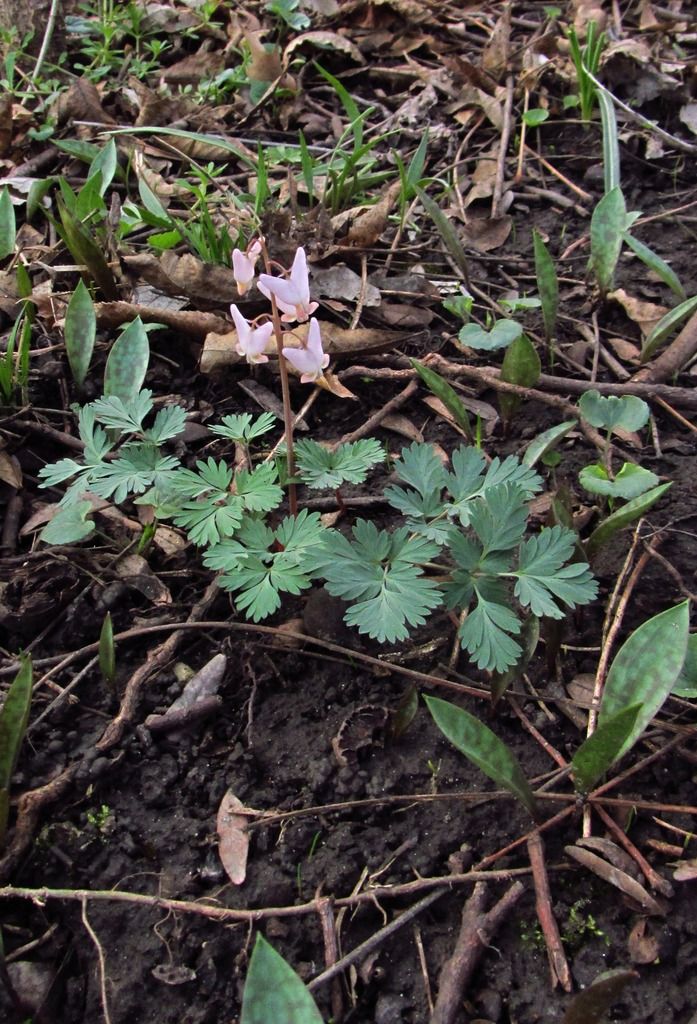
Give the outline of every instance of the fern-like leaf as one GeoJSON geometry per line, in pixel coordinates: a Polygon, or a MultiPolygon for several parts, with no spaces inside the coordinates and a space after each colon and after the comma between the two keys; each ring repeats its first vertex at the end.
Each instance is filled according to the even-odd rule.
{"type": "Polygon", "coordinates": [[[339,445],[334,450],[308,439],[299,439],[295,445],[295,453],[296,463],[302,482],[314,489],[337,489],[345,483],[361,484],[365,480],[369,470],[385,458],[384,448],[377,440],[369,438],[339,445]]]}
{"type": "Polygon", "coordinates": [[[516,663],[521,653],[521,647],[509,634],[518,634],[521,629],[521,622],[508,605],[505,589],[498,581],[488,580],[480,580],[474,590],[477,601],[476,605],[469,613],[459,629],[460,642],[480,669],[501,672],[516,663]]]}
{"type": "Polygon", "coordinates": [[[221,424],[211,426],[209,431],[219,436],[231,439],[237,443],[249,444],[253,440],[263,435],[273,428],[276,422],[276,417],[273,413],[265,412],[255,419],[252,415],[248,413],[229,415],[222,418],[221,424]]]}
{"type": "Polygon", "coordinates": [[[143,422],[153,407],[152,392],[147,389],[142,389],[132,402],[125,403],[118,395],[111,395],[100,398],[91,403],[97,421],[109,428],[125,433],[140,433],[143,428],[143,422]]]}
{"type": "Polygon", "coordinates": [[[560,526],[543,529],[538,535],[530,538],[521,546],[518,570],[512,574],[517,580],[514,591],[521,604],[530,608],[534,615],[562,618],[564,613],[555,602],[555,597],[571,608],[590,602],[597,596],[597,584],[586,563],[563,564],[572,556],[575,545],[575,536],[572,531],[560,526]]]}
{"type": "Polygon", "coordinates": [[[407,625],[415,626],[423,624],[427,614],[441,603],[441,595],[436,584],[424,577],[422,565],[439,552],[438,546],[422,537],[411,536],[405,527],[392,534],[377,529],[373,523],[360,519],[353,529],[354,543],[337,534],[325,543],[324,554],[318,567],[330,593],[356,603],[351,605],[344,618],[347,624],[357,626],[360,632],[382,642],[406,639],[409,632],[407,625]]]}

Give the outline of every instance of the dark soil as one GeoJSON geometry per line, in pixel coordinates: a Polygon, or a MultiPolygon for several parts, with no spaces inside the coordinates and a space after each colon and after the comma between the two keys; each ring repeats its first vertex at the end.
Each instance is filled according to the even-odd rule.
{"type": "MultiPolygon", "coordinates": [[[[3,862],[2,882],[19,887],[127,892],[240,909],[286,908],[312,901],[466,871],[530,831],[529,818],[444,740],[421,705],[413,722],[398,736],[393,724],[415,684],[395,666],[447,679],[454,629],[447,616],[436,617],[406,645],[387,653],[351,634],[323,596],[288,604],[271,625],[303,618],[310,634],[385,660],[384,668],[312,645],[285,641],[250,629],[195,629],[140,691],[136,719],[107,751],[95,746],[118,710],[126,684],[169,633],[147,634],[118,645],[115,693],[94,667],[79,678],[70,695],[37,722],[56,694],[46,683],[37,690],[28,733],[12,784],[13,799],[46,785],[77,765],[69,785],[44,804],[22,856],[3,862]],[[220,713],[177,734],[147,733],[140,727],[148,714],[164,711],[182,691],[175,661],[197,670],[219,652],[227,656],[220,713]],[[228,788],[249,809],[288,814],[269,823],[254,819],[246,882],[230,885],[217,853],[216,814],[228,788]],[[343,761],[332,742],[342,730],[343,761]]],[[[8,1022],[30,1017],[39,1024],[94,1024],[105,1019],[97,947],[85,924],[84,911],[102,949],[110,1024],[233,1024],[238,1018],[253,933],[246,922],[226,923],[130,902],[12,899],[0,901],[0,921],[11,977],[30,1005],[33,993],[41,1008],[17,1014],[0,984],[0,1009],[8,1022]]],[[[564,851],[581,833],[581,808],[544,836],[552,900],[577,991],[610,968],[632,967],[638,975],[611,1007],[609,1019],[637,1024],[694,1024],[697,1005],[697,899],[693,882],[678,882],[662,917],[645,918],[615,888],[570,860],[564,851]],[[631,932],[643,921],[654,944],[650,962],[642,962],[631,932]]],[[[106,610],[111,610],[115,633],[142,626],[183,622],[211,579],[192,549],[167,557],[153,549],[149,565],[172,595],[167,605],[117,578],[110,562],[130,539],[116,527],[97,543],[50,549],[22,533],[2,559],[2,654],[8,680],[15,652],[31,646],[38,679],[47,660],[97,641],[106,610]]],[[[622,441],[618,450],[675,483],[644,525],[645,538],[660,528],[663,563],[650,561],[629,601],[619,641],[640,623],[697,590],[697,496],[695,431],[654,402],[655,433],[642,432],[643,450],[622,441]]],[[[346,1023],[419,1024],[426,1022],[442,965],[452,951],[469,885],[451,884],[431,907],[342,977],[346,1023]]],[[[561,1024],[573,995],[553,990],[530,877],[524,874],[525,893],[483,957],[456,1021],[502,1024],[561,1024]]],[[[527,671],[534,692],[520,685],[519,704],[547,742],[568,759],[584,735],[563,712],[564,685],[596,668],[605,603],[629,548],[630,529],[595,561],[602,599],[563,623],[564,648],[556,665],[542,645],[527,671]]],[[[35,474],[43,464],[69,454],[36,424],[72,430],[69,403],[77,399],[61,351],[50,350],[33,364],[29,410],[4,410],[1,424],[6,450],[18,458],[24,474],[22,525],[41,497],[35,474]]],[[[555,256],[588,231],[588,216],[522,192],[510,209],[515,229],[493,254],[470,253],[472,281],[496,297],[512,285],[533,293],[532,227],[548,236],[555,256]]],[[[209,377],[198,372],[199,345],[162,330],[151,335],[153,356],[146,384],[159,397],[178,398],[202,424],[231,411],[258,411],[238,387],[244,369],[209,377]]],[[[697,200],[694,157],[673,152],[649,161],[643,139],[628,124],[622,138],[622,182],[628,207],[650,217],[697,200]]],[[[588,248],[581,246],[563,266],[559,348],[589,368],[594,354],[572,347],[595,313],[603,336],[641,344],[638,328],[617,304],[601,304],[584,278],[588,248]]],[[[610,796],[692,808],[695,802],[696,743],[691,738],[626,780],[610,796]]],[[[541,126],[535,145],[592,196],[587,213],[603,191],[599,127],[584,128],[561,121],[541,126]]],[[[663,878],[671,879],[677,844],[696,828],[688,813],[613,809],[622,827],[663,878]]],[[[336,439],[359,426],[404,386],[404,381],[367,381],[346,378],[359,400],[342,402],[324,393],[307,416],[314,438],[336,439]]],[[[504,699],[492,713],[487,703],[416,680],[416,690],[453,699],[487,720],[518,757],[528,778],[544,777],[556,766],[504,699]]],[[[257,926],[306,981],[324,968],[324,942],[318,914],[267,914],[257,926]]],[[[639,237],[670,262],[689,296],[697,293],[694,218],[686,214],[646,222],[639,237]]],[[[347,953],[430,890],[360,902],[341,917],[340,950],[347,953]]],[[[521,452],[528,440],[563,418],[546,404],[527,402],[505,431],[499,421],[483,444],[490,456],[521,452]]],[[[397,355],[463,357],[451,343],[457,329],[436,302],[432,321],[422,331],[406,330],[397,355]]],[[[431,276],[454,276],[431,224],[422,223],[422,233],[401,240],[393,273],[427,265],[431,276]]],[[[548,485],[571,488],[579,511],[578,469],[596,456],[582,435],[574,432],[562,447],[562,461],[548,485]]],[[[447,424],[424,409],[421,392],[399,411],[449,454],[462,440],[447,424]]],[[[669,291],[625,254],[616,284],[642,299],[669,304],[669,291]]],[[[432,175],[454,161],[463,134],[439,136],[448,100],[441,95],[425,117],[435,134],[432,175]]],[[[663,96],[641,111],[678,133],[677,100],[663,96]]],[[[345,81],[366,101],[394,105],[368,74],[345,81]]],[[[243,621],[221,594],[203,616],[207,622],[243,621]]],[[[424,42],[418,57],[432,67],[445,39],[442,14],[434,14],[435,52],[424,42]]],[[[524,844],[491,864],[497,871],[529,867],[524,844]]],[[[370,273],[383,268],[394,228],[367,252],[370,273]]],[[[300,124],[296,110],[290,126],[275,124],[273,111],[253,120],[254,137],[300,124]]],[[[657,731],[622,764],[622,770],[664,743],[671,733],[657,731]]],[[[682,727],[694,722],[694,706],[669,702],[667,717],[682,727]]],[[[50,686],[69,686],[87,657],[53,674],[50,686]]],[[[388,35],[399,31],[381,4],[370,8],[388,35]]],[[[102,344],[90,377],[98,393],[107,346],[102,344]]],[[[406,441],[381,428],[377,435],[395,455],[406,441]]],[[[361,513],[389,527],[388,506],[378,504],[361,513]]],[[[191,459],[211,445],[209,434],[186,442],[191,459]]],[[[314,994],[326,1020],[332,1015],[328,985],[314,994]]],[[[480,688],[488,681],[462,658],[459,667],[480,688]]],[[[386,44],[369,59],[402,66],[386,44]]],[[[413,151],[415,130],[409,129],[390,144],[413,151]]],[[[540,4],[520,4],[518,17],[538,20],[540,4]]],[[[490,126],[471,144],[482,149],[496,137],[490,126]]],[[[277,392],[275,375],[263,367],[258,380],[277,392]]],[[[490,888],[492,904],[511,883],[504,878],[490,888]]],[[[384,326],[377,312],[366,310],[361,324],[384,326]]],[[[672,383],[691,389],[694,378],[689,368],[672,383]]],[[[561,362],[553,372],[578,378],[572,364],[561,362]]],[[[296,384],[292,402],[298,410],[308,393],[296,384]]],[[[405,366],[405,362],[376,356],[372,365],[405,366]]],[[[47,348],[63,343],[58,334],[39,340],[47,348]]],[[[3,482],[3,510],[9,509],[12,489],[3,482]]],[[[619,4],[633,27],[635,4],[619,4]]],[[[359,254],[339,257],[361,272],[359,254]]],[[[349,38],[350,15],[335,20],[349,38]]],[[[616,380],[601,363],[599,380],[616,380]]],[[[476,395],[496,406],[493,390],[476,395]]],[[[494,17],[499,4],[481,4],[494,17]]],[[[535,313],[529,329],[542,331],[535,313]]]]}

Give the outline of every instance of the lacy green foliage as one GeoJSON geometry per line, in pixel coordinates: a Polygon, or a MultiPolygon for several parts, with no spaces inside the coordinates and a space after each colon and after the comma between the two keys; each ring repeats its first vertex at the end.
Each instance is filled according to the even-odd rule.
{"type": "Polygon", "coordinates": [[[365,439],[339,445],[333,450],[309,439],[302,439],[295,442],[294,450],[297,468],[303,482],[313,489],[338,489],[345,483],[359,484],[365,481],[368,472],[371,468],[384,460],[386,454],[383,447],[376,439],[365,439]]]}
{"type": "Polygon", "coordinates": [[[209,427],[211,432],[219,436],[225,437],[239,443],[247,444],[268,432],[275,425],[276,417],[273,413],[265,412],[255,419],[249,413],[224,416],[220,424],[209,427]]]}
{"type": "MultiPolygon", "coordinates": [[[[173,519],[204,552],[204,565],[221,573],[220,585],[236,595],[236,607],[257,622],[280,609],[283,594],[295,595],[322,579],[330,593],[347,601],[346,623],[380,642],[404,641],[441,603],[467,613],[460,628],[460,642],[480,668],[503,673],[521,660],[521,614],[562,618],[564,610],[594,599],[597,588],[586,563],[570,563],[576,541],[573,532],[557,525],[525,540],[528,499],[541,488],[540,476],[514,457],[486,462],[480,450],[463,446],[453,453],[451,470],[445,469],[431,446],[417,443],[403,450],[394,470],[402,485],[387,487],[384,497],[406,517],[406,524],[389,533],[362,519],[353,526],[351,537],[323,526],[317,513],[285,517],[277,527],[265,519],[284,499],[275,462],[237,470],[212,456],[186,469],[160,446],[184,429],[184,409],[166,406],[146,425],[153,408],[151,392],[141,391],[130,403],[112,394],[82,408],[78,426],[85,447],[82,460],[64,459],[41,470],[43,487],[73,479],[57,513],[41,537],[56,544],[83,539],[92,531],[85,491],[120,502],[130,498],[154,508],[156,519],[173,519]]],[[[383,447],[373,439],[327,449],[312,441],[299,442],[296,451],[300,476],[309,486],[338,488],[343,482],[362,483],[369,469],[384,458],[383,447]]],[[[271,417],[229,416],[213,433],[244,444],[271,429],[271,417]]]]}
{"type": "Polygon", "coordinates": [[[440,604],[442,599],[437,584],[425,578],[422,566],[439,553],[439,546],[423,537],[409,536],[408,528],[400,528],[392,534],[377,529],[373,523],[360,519],[353,528],[353,542],[335,532],[330,533],[316,562],[315,571],[324,578],[330,593],[356,603],[351,604],[345,617],[346,624],[357,626],[359,631],[381,642],[405,639],[409,634],[408,626],[423,625],[428,613],[440,604]]]}
{"type": "Polygon", "coordinates": [[[305,509],[295,517],[287,516],[275,530],[265,525],[261,520],[246,518],[234,539],[228,539],[214,545],[205,554],[203,560],[206,567],[222,572],[219,583],[226,590],[239,593],[236,602],[237,607],[245,611],[248,617],[257,622],[275,612],[281,606],[281,594],[286,593],[296,595],[311,585],[312,555],[320,549],[325,533],[318,513],[309,513],[305,509]]]}

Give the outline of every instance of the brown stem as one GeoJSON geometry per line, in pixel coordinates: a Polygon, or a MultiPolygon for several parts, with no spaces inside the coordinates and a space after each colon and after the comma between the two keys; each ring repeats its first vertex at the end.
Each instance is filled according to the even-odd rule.
{"type": "Polygon", "coordinates": [[[527,844],[536,895],[536,911],[547,949],[553,989],[559,983],[566,993],[572,991],[572,979],[556,920],[552,909],[550,889],[544,855],[544,845],[539,832],[529,837],[527,844]]]}
{"type": "MultiPolygon", "coordinates": [[[[286,362],[282,352],[283,346],[283,331],[281,319],[275,297],[271,293],[270,298],[272,310],[272,318],[277,349],[279,370],[281,382],[284,422],[284,433],[286,444],[287,472],[290,479],[288,486],[289,506],[291,515],[296,516],[298,511],[296,487],[293,479],[295,472],[293,437],[293,416],[290,398],[290,389],[288,372],[286,362]]],[[[271,274],[272,267],[265,241],[262,238],[262,252],[266,273],[271,274]]]]}

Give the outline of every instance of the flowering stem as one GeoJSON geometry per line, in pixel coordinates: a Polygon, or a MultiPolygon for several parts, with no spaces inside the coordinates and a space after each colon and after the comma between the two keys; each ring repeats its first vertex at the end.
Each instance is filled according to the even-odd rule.
{"type": "MultiPolygon", "coordinates": [[[[291,481],[288,486],[289,507],[291,515],[297,515],[297,498],[295,482],[292,482],[295,472],[293,438],[293,417],[290,399],[290,392],[288,372],[286,362],[282,352],[283,344],[283,331],[279,312],[275,297],[271,293],[270,298],[272,310],[272,318],[277,349],[282,395],[284,422],[284,432],[287,454],[287,472],[291,481]]],[[[262,244],[262,254],[266,273],[271,274],[271,263],[265,241],[262,244]]]]}

